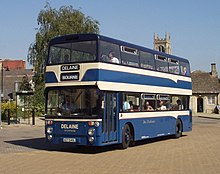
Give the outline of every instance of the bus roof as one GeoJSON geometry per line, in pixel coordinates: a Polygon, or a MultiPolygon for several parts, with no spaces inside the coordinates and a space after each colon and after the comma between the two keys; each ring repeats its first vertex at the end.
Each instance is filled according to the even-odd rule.
{"type": "Polygon", "coordinates": [[[172,58],[179,60],[183,62],[185,62],[189,63],[189,61],[187,59],[172,55],[164,53],[165,52],[161,52],[148,48],[147,48],[143,46],[139,46],[135,44],[130,43],[123,41],[115,39],[105,36],[93,33],[89,33],[87,34],[76,34],[64,35],[56,37],[52,39],[51,40],[49,44],[50,45],[51,45],[69,42],[83,41],[96,40],[100,40],[109,42],[123,46],[125,46],[137,49],[140,51],[145,51],[153,54],[160,55],[165,57],[172,58]]]}

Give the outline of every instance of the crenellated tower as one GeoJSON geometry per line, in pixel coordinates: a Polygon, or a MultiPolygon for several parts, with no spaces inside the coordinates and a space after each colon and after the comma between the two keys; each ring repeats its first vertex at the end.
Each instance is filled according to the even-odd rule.
{"type": "Polygon", "coordinates": [[[171,44],[170,33],[165,33],[165,38],[160,38],[155,32],[154,35],[154,49],[158,51],[167,53],[168,54],[172,54],[171,48],[171,44]]]}

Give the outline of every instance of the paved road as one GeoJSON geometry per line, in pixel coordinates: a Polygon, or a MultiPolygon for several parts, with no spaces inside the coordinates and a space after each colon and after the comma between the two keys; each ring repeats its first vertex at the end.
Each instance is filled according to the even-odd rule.
{"type": "Polygon", "coordinates": [[[44,140],[44,126],[6,126],[0,130],[0,173],[3,174],[26,173],[63,173],[108,174],[108,173],[115,174],[147,174],[149,173],[156,174],[215,174],[220,173],[220,120],[195,117],[193,119],[193,131],[185,134],[179,139],[169,139],[171,138],[156,139],[152,141],[144,141],[138,142],[136,146],[123,150],[118,149],[117,146],[113,146],[101,148],[89,148],[50,146],[44,140]]]}

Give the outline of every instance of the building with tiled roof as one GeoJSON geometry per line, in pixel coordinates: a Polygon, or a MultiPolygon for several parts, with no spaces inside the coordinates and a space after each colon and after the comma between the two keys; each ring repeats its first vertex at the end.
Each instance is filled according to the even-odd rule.
{"type": "Polygon", "coordinates": [[[4,69],[17,70],[22,69],[20,70],[25,69],[26,69],[26,62],[23,60],[17,60],[5,59],[2,61],[4,69]]]}
{"type": "Polygon", "coordinates": [[[32,77],[33,73],[31,69],[13,69],[15,70],[4,71],[3,74],[3,96],[4,100],[10,99],[9,98],[8,94],[16,92],[16,85],[21,83],[23,79],[24,76],[27,76],[29,81],[33,78],[32,77]]]}
{"type": "Polygon", "coordinates": [[[16,60],[4,59],[0,59],[2,60],[0,66],[1,71],[0,74],[0,87],[2,95],[3,100],[8,100],[9,98],[8,94],[13,93],[15,93],[16,84],[18,84],[22,82],[24,76],[28,77],[29,82],[32,78],[33,73],[32,69],[26,69],[26,62],[23,60],[16,60]]]}
{"type": "Polygon", "coordinates": [[[220,103],[220,84],[217,71],[216,68],[216,64],[214,63],[212,64],[211,65],[211,72],[195,71],[194,70],[191,74],[192,80],[192,88],[193,94],[191,98],[191,106],[193,113],[201,112],[204,113],[217,113],[217,107],[220,103]]]}

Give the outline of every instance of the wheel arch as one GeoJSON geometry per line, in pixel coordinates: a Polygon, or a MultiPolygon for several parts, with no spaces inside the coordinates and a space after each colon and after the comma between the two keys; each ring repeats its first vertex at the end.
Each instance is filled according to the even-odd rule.
{"type": "Polygon", "coordinates": [[[172,136],[175,138],[180,138],[182,136],[183,128],[183,123],[181,119],[179,118],[176,119],[175,130],[175,134],[172,136]]]}
{"type": "Polygon", "coordinates": [[[130,128],[131,133],[132,137],[132,141],[136,140],[135,139],[135,133],[133,124],[130,122],[128,122],[123,125],[126,125],[127,124],[130,128]]]}

